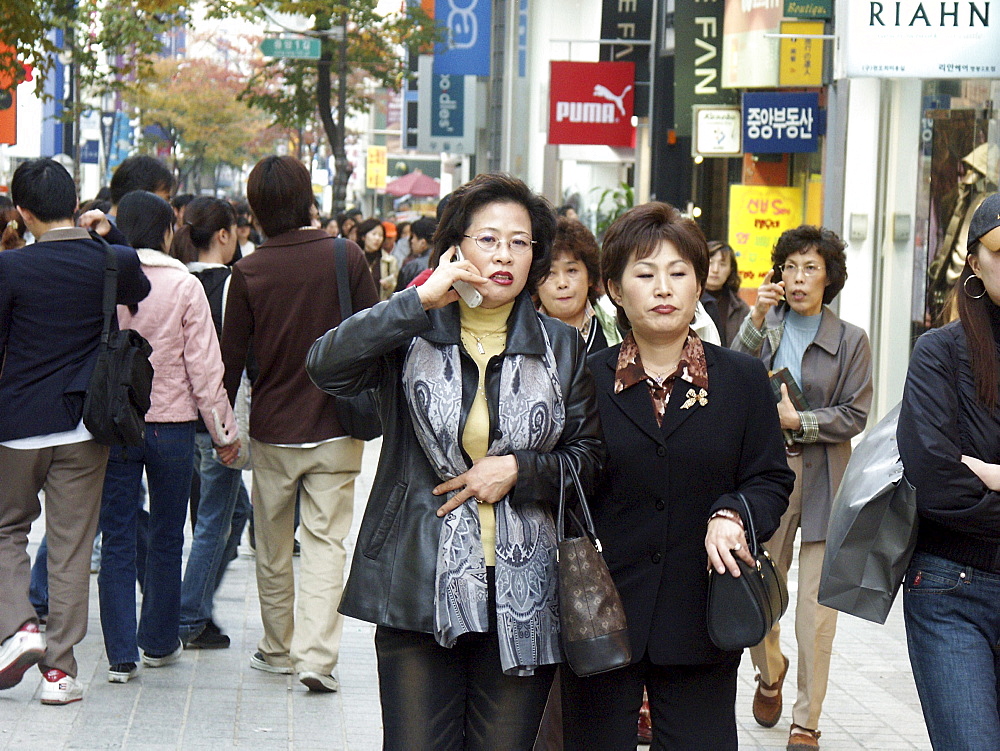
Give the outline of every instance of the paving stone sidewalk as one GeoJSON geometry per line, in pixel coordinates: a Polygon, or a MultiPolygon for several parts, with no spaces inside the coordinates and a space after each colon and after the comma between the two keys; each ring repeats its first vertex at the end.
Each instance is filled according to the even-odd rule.
{"type": "MultiPolygon", "coordinates": [[[[262,633],[252,556],[244,552],[230,567],[216,601],[216,619],[233,641],[230,650],[186,651],[179,663],[162,669],[144,669],[130,684],[109,684],[99,621],[96,576],[91,578],[90,629],[76,653],[86,691],[84,701],[63,707],[43,707],[38,700],[39,673],[32,669],[18,687],[0,692],[0,749],[70,749],[217,750],[232,749],[275,750],[376,751],[381,748],[381,724],[372,625],[347,619],[337,674],[342,688],[337,694],[311,694],[291,676],[270,675],[249,668],[248,659],[262,633]]],[[[899,602],[885,627],[841,615],[834,651],[821,743],[823,749],[930,749],[907,659],[899,602]]],[[[786,710],[779,725],[770,730],[757,727],[749,711],[755,685],[748,655],[740,669],[738,704],[741,748],[784,751],[795,687],[791,677],[785,687],[786,710]]],[[[349,559],[377,461],[378,440],[366,447],[363,472],[357,484],[355,521],[349,544],[349,559]]],[[[782,638],[794,673],[793,586],[791,603],[782,638]]],[[[43,534],[39,524],[32,533],[32,555],[43,534]]]]}

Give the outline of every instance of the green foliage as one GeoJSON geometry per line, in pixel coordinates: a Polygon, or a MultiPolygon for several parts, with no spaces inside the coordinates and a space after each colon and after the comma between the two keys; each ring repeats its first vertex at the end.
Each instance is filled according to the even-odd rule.
{"type": "MultiPolygon", "coordinates": [[[[598,237],[602,237],[606,231],[621,215],[634,206],[635,197],[633,187],[623,181],[618,187],[605,189],[600,195],[596,210],[596,233],[598,237]],[[611,203],[605,208],[606,200],[611,203]]],[[[594,188],[591,192],[601,190],[598,188],[594,188]]]]}

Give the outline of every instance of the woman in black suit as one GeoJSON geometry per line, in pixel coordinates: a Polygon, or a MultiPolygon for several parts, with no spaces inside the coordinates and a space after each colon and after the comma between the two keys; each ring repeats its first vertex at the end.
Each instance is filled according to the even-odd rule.
{"type": "Polygon", "coordinates": [[[648,203],[630,210],[607,231],[602,258],[602,273],[622,325],[630,330],[622,344],[590,356],[608,453],[607,464],[593,504],[596,525],[606,559],[624,603],[631,637],[632,665],[623,669],[581,680],[565,671],[563,692],[566,749],[635,749],[637,721],[645,684],[651,704],[654,749],[736,749],[736,679],[741,653],[721,651],[710,642],[706,625],[708,567],[739,575],[734,555],[750,563],[737,493],[746,497],[762,542],[777,528],[795,479],[786,463],[776,407],[763,365],[757,360],[704,342],[689,328],[708,273],[708,248],[700,228],[666,203],[648,203]]]}

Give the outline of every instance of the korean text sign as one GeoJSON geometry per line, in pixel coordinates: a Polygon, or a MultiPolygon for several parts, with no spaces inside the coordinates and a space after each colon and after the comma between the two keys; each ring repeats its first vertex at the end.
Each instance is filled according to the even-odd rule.
{"type": "Polygon", "coordinates": [[[795,153],[816,152],[820,127],[819,93],[794,93],[768,92],[764,93],[747,93],[743,95],[743,148],[746,153],[795,153]]]}
{"type": "Polygon", "coordinates": [[[803,212],[803,191],[799,188],[744,185],[731,185],[729,205],[729,243],[736,253],[740,276],[744,285],[751,288],[759,287],[771,266],[771,252],[780,235],[785,231],[799,226],[802,222],[803,212]]]}
{"type": "Polygon", "coordinates": [[[632,124],[635,83],[635,65],[629,62],[579,62],[551,61],[550,66],[550,111],[548,144],[600,144],[612,146],[633,147],[636,129],[632,124]]]}

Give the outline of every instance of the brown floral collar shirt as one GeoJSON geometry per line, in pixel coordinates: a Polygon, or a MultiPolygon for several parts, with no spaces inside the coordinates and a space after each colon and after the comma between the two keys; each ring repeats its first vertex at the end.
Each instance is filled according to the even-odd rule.
{"type": "Polygon", "coordinates": [[[675,381],[679,378],[690,383],[707,397],[708,375],[703,342],[694,331],[690,330],[686,339],[677,368],[671,373],[660,379],[648,374],[643,366],[637,344],[631,332],[627,334],[621,346],[616,369],[615,394],[643,382],[647,384],[658,426],[661,425],[675,381]]]}

